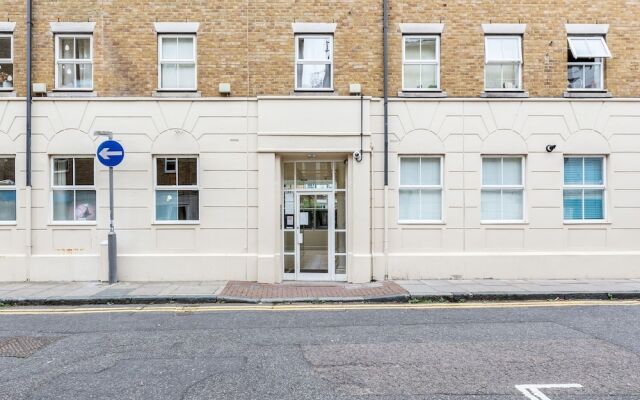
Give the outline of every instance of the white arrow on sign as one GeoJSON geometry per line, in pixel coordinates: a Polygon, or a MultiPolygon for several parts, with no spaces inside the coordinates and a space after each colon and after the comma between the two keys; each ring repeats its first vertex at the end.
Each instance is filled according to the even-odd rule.
{"type": "Polygon", "coordinates": [[[516,385],[515,387],[529,399],[532,400],[552,400],[543,393],[542,393],[541,389],[561,389],[582,388],[583,386],[579,384],[529,384],[527,385],[516,385]]]}
{"type": "Polygon", "coordinates": [[[104,147],[99,153],[100,157],[106,160],[110,160],[110,156],[122,156],[124,152],[120,151],[112,151],[108,148],[104,147]]]}

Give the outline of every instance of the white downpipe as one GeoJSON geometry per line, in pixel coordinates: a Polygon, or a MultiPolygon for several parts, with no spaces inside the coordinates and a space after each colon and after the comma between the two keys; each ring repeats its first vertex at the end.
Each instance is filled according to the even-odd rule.
{"type": "Polygon", "coordinates": [[[32,190],[31,186],[26,186],[25,189],[26,201],[25,222],[26,226],[25,231],[25,240],[26,246],[25,250],[26,254],[26,269],[27,267],[26,275],[27,281],[31,281],[30,272],[30,267],[32,251],[32,190]]]}
{"type": "Polygon", "coordinates": [[[388,236],[389,238],[388,229],[388,185],[384,185],[384,219],[383,217],[384,224],[384,231],[383,236],[384,236],[383,240],[384,246],[383,250],[384,252],[384,262],[385,276],[385,280],[389,279],[388,251],[388,236]]]}

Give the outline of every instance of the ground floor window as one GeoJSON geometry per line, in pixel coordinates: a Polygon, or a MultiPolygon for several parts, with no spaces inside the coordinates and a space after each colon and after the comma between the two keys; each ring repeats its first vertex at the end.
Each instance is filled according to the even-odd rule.
{"type": "Polygon", "coordinates": [[[181,157],[157,157],[155,164],[155,220],[159,222],[199,222],[199,197],[198,174],[198,157],[179,156],[181,157]]]}
{"type": "Polygon", "coordinates": [[[12,157],[0,156],[0,223],[7,222],[16,222],[16,194],[15,171],[15,158],[12,157]]]}
{"type": "Polygon", "coordinates": [[[523,221],[524,217],[524,157],[483,157],[482,162],[481,216],[482,222],[505,222],[512,221],[516,222],[523,221]]]}
{"type": "Polygon", "coordinates": [[[92,221],[96,221],[96,192],[94,180],[94,157],[54,157],[52,160],[52,198],[53,222],[71,222],[92,221]]]}
{"type": "Polygon", "coordinates": [[[408,156],[400,158],[399,214],[399,222],[440,222],[442,218],[442,157],[425,157],[408,156]]]}
{"type": "Polygon", "coordinates": [[[589,156],[587,157],[565,157],[564,162],[564,184],[563,197],[564,221],[596,221],[605,219],[605,193],[606,187],[605,158],[601,156],[589,156]]]}

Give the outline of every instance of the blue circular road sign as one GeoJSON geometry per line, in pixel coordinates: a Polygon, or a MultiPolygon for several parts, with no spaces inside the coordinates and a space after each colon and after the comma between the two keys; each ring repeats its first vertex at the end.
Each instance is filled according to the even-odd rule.
{"type": "Polygon", "coordinates": [[[97,157],[100,163],[108,167],[114,167],[120,164],[123,160],[125,152],[122,146],[117,142],[113,140],[108,140],[99,145],[97,152],[97,157]]]}

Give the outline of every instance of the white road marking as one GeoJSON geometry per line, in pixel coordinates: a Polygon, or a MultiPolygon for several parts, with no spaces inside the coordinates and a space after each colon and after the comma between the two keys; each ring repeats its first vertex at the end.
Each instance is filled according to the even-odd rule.
{"type": "Polygon", "coordinates": [[[540,389],[563,389],[582,388],[583,386],[579,384],[528,384],[526,385],[516,385],[515,387],[529,399],[532,400],[552,400],[544,394],[540,389]]]}

